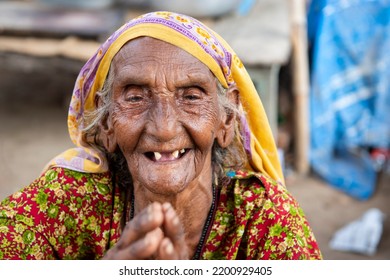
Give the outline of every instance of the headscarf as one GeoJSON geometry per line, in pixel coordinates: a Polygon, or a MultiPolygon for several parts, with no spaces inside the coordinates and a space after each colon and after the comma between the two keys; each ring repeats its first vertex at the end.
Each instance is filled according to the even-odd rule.
{"type": "Polygon", "coordinates": [[[186,51],[204,63],[217,78],[224,88],[234,84],[238,87],[240,94],[240,99],[247,117],[242,117],[242,123],[244,127],[242,134],[245,149],[249,158],[249,168],[256,172],[260,172],[284,184],[284,179],[278,157],[276,145],[261,101],[254,85],[244,66],[238,57],[228,44],[215,32],[194,18],[184,15],[171,12],[154,12],[145,14],[127,22],[109,37],[86,63],[81,70],[76,81],[68,113],[68,128],[71,140],[77,146],[66,151],[53,159],[47,166],[57,166],[88,173],[99,173],[108,171],[108,163],[105,155],[91,146],[83,136],[83,128],[87,125],[83,121],[84,113],[96,109],[96,92],[101,90],[109,70],[112,59],[125,43],[138,37],[146,36],[161,40],[174,45],[186,51]]]}

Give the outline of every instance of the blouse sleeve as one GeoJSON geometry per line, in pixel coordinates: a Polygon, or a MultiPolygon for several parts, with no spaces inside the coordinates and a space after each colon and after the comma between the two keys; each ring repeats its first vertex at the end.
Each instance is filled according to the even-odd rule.
{"type": "Polygon", "coordinates": [[[321,253],[308,222],[297,202],[285,187],[257,173],[245,171],[235,171],[228,174],[232,179],[225,185],[221,189],[212,227],[202,254],[202,259],[223,259],[270,260],[275,259],[279,260],[286,259],[322,259],[321,253]]]}
{"type": "Polygon", "coordinates": [[[112,188],[108,174],[94,175],[82,173],[60,168],[52,168],[27,187],[5,199],[0,205],[0,259],[95,259],[103,256],[109,245],[113,215],[112,188]]]}
{"type": "Polygon", "coordinates": [[[41,234],[35,230],[31,220],[22,215],[13,215],[14,210],[10,209],[5,206],[1,206],[0,223],[0,238],[1,242],[0,249],[0,260],[22,260],[33,259],[37,260],[42,259],[56,259],[56,257],[52,247],[47,239],[41,234]]]}
{"type": "Polygon", "coordinates": [[[323,259],[312,230],[307,220],[303,211],[294,197],[287,191],[285,187],[268,181],[262,177],[262,183],[265,189],[265,195],[261,200],[260,207],[252,213],[252,217],[248,222],[248,229],[255,234],[248,239],[248,246],[254,250],[247,250],[254,253],[253,259],[279,259],[277,260],[289,259],[298,260],[323,259]]]}

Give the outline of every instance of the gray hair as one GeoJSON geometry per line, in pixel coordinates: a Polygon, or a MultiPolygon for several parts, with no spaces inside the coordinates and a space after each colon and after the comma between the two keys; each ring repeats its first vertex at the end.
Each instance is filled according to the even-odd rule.
{"type": "MultiPolygon", "coordinates": [[[[217,79],[217,91],[219,106],[219,110],[224,110],[228,115],[235,114],[236,118],[234,122],[234,137],[233,141],[228,147],[224,148],[220,147],[216,140],[213,146],[213,152],[212,159],[214,171],[213,175],[215,180],[225,178],[224,169],[238,169],[246,165],[248,160],[247,155],[245,151],[241,132],[243,129],[241,122],[241,117],[245,114],[240,101],[238,106],[230,101],[226,95],[226,90],[217,79]]],[[[99,104],[96,109],[85,113],[83,122],[84,126],[83,130],[85,139],[90,145],[106,154],[108,159],[114,166],[114,168],[127,169],[126,161],[120,151],[110,154],[106,151],[103,145],[99,139],[100,129],[100,124],[108,115],[112,102],[112,91],[111,91],[114,79],[113,71],[109,71],[106,79],[101,90],[97,92],[96,97],[99,104]]]]}

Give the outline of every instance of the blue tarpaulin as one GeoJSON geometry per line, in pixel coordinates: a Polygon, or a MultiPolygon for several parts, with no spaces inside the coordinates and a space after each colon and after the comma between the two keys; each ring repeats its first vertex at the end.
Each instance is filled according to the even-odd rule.
{"type": "Polygon", "coordinates": [[[308,32],[310,48],[310,77],[311,81],[310,104],[310,127],[311,135],[310,162],[314,171],[336,188],[358,199],[364,200],[370,198],[374,194],[378,174],[369,151],[374,148],[380,148],[389,149],[390,145],[390,0],[312,0],[308,10],[308,32]]]}

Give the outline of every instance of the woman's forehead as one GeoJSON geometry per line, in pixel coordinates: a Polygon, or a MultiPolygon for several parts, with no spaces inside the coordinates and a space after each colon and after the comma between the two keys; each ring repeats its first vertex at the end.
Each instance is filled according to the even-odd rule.
{"type": "MultiPolygon", "coordinates": [[[[173,72],[179,72],[175,75],[190,75],[194,77],[208,76],[210,78],[214,79],[215,77],[206,65],[194,56],[182,49],[176,46],[158,39],[147,37],[140,37],[127,42],[117,53],[113,60],[113,67],[116,74],[127,74],[131,69],[133,73],[138,70],[143,69],[143,70],[147,69],[152,72],[157,70],[166,69],[173,72]]],[[[140,72],[137,76],[144,75],[145,77],[151,73],[140,72]]]]}
{"type": "Polygon", "coordinates": [[[131,40],[124,45],[118,52],[115,56],[113,60],[115,62],[130,58],[136,61],[141,61],[146,58],[150,56],[159,56],[164,57],[168,59],[175,59],[177,58],[181,60],[185,59],[188,60],[193,60],[194,63],[202,62],[189,53],[174,45],[164,41],[157,39],[149,37],[140,37],[131,40]]]}

